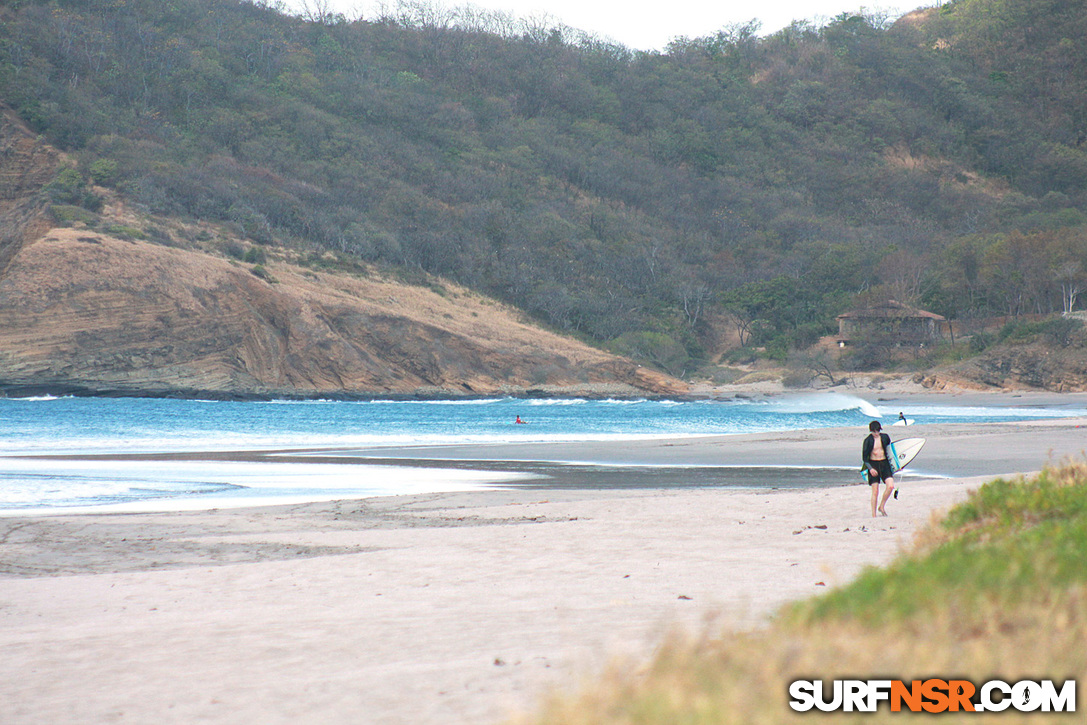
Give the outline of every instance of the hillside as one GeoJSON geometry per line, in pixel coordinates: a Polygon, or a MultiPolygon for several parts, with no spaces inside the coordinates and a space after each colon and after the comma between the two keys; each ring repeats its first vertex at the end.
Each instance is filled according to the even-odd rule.
{"type": "Polygon", "coordinates": [[[23,393],[38,391],[120,394],[259,396],[522,394],[534,390],[570,394],[676,394],[685,391],[681,383],[524,321],[518,311],[453,284],[410,285],[362,268],[351,274],[322,271],[315,262],[329,263],[332,254],[301,265],[280,250],[260,251],[265,264],[245,263],[219,251],[244,248],[236,239],[167,219],[148,219],[116,200],[101,207],[95,230],[80,222],[61,228],[51,222],[52,211],[41,203],[40,184],[53,177],[61,155],[30,135],[8,115],[0,132],[0,146],[11,151],[0,162],[0,176],[11,181],[2,191],[4,234],[0,241],[0,392],[23,393]],[[137,238],[151,226],[159,241],[137,238]]]}
{"type": "Polygon", "coordinates": [[[675,40],[664,53],[635,52],[567,28],[411,2],[357,20],[326,12],[309,18],[287,16],[263,0],[23,0],[0,6],[0,97],[26,126],[65,155],[43,188],[58,220],[104,231],[103,205],[114,199],[149,217],[216,226],[246,246],[282,249],[303,259],[324,253],[412,278],[439,277],[516,307],[543,324],[681,376],[716,362],[731,319],[740,318],[751,355],[780,360],[834,331],[834,317],[864,299],[893,298],[957,320],[1080,310],[1079,290],[1087,287],[1087,114],[1087,7],[1071,0],[954,0],[898,18],[846,13],[819,27],[801,22],[763,38],[755,25],[708,30],[704,37],[675,40]]]}
{"type": "Polygon", "coordinates": [[[683,393],[685,387],[677,381],[519,320],[517,312],[455,285],[436,290],[376,278],[364,279],[314,271],[284,263],[268,263],[263,280],[248,267],[206,254],[73,229],[53,229],[26,246],[10,261],[0,282],[0,389],[117,393],[255,396],[517,394],[535,390],[563,394],[683,393]]]}

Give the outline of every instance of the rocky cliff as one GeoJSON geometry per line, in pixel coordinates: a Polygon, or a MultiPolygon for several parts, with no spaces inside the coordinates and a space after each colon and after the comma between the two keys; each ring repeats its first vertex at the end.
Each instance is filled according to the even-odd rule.
{"type": "Polygon", "coordinates": [[[278,396],[517,394],[539,391],[552,394],[684,394],[684,383],[526,322],[516,310],[451,284],[409,285],[358,267],[352,275],[315,269],[290,252],[260,249],[265,264],[247,264],[221,251],[245,249],[247,243],[222,230],[194,232],[193,223],[141,217],[115,199],[91,220],[59,226],[41,190],[65,160],[7,113],[0,121],[0,391],[11,393],[45,390],[106,394],[278,396]],[[155,226],[157,241],[138,238],[148,225],[155,226]]]}
{"type": "Polygon", "coordinates": [[[930,388],[941,389],[948,387],[1015,390],[1036,389],[1057,392],[1087,392],[1087,350],[1079,346],[1064,347],[1035,343],[1018,345],[1004,345],[973,358],[939,370],[917,376],[918,382],[930,388]]]}

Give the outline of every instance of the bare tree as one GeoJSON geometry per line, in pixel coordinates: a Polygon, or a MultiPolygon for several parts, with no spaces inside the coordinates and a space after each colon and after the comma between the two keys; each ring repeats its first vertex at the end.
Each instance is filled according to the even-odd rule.
{"type": "Polygon", "coordinates": [[[540,44],[547,42],[554,32],[563,26],[557,24],[555,17],[545,13],[535,13],[519,19],[520,30],[522,37],[540,44]]]}
{"type": "Polygon", "coordinates": [[[805,371],[810,375],[810,381],[822,377],[827,379],[830,386],[837,386],[842,380],[835,377],[835,370],[836,364],[829,353],[825,350],[817,350],[819,351],[795,352],[790,355],[788,360],[789,366],[805,371]]]}
{"type": "Polygon", "coordinates": [[[736,329],[741,347],[746,347],[754,335],[765,327],[765,321],[750,316],[740,309],[727,309],[728,315],[736,329]]]}
{"type": "Polygon", "coordinates": [[[301,11],[301,16],[305,19],[318,24],[331,24],[338,15],[335,11],[333,5],[333,0],[299,0],[299,7],[301,11]]]}
{"type": "Polygon", "coordinates": [[[885,281],[894,299],[909,304],[915,304],[920,294],[921,285],[927,270],[926,260],[919,255],[899,250],[886,257],[880,269],[887,275],[885,281]]]}
{"type": "Polygon", "coordinates": [[[1084,277],[1082,273],[1082,264],[1078,261],[1068,261],[1059,266],[1055,271],[1054,277],[1061,285],[1063,313],[1067,314],[1073,311],[1079,294],[1083,291],[1084,283],[1084,277]]]}
{"type": "Polygon", "coordinates": [[[707,303],[712,297],[712,291],[709,286],[704,283],[693,281],[687,281],[680,286],[679,294],[688,324],[692,327],[696,326],[704,310],[707,303]]]}
{"type": "Polygon", "coordinates": [[[516,24],[515,17],[510,13],[499,10],[478,7],[470,5],[457,9],[457,25],[465,30],[472,32],[487,33],[508,37],[513,34],[513,30],[516,24]]]}

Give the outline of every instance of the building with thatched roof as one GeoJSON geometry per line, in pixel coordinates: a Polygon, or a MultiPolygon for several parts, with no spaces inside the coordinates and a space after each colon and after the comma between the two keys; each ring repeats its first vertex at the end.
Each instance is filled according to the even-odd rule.
{"type": "Polygon", "coordinates": [[[917,309],[893,300],[889,300],[858,309],[838,315],[839,332],[838,341],[840,346],[869,342],[914,345],[921,345],[941,339],[945,317],[931,312],[917,309]]]}

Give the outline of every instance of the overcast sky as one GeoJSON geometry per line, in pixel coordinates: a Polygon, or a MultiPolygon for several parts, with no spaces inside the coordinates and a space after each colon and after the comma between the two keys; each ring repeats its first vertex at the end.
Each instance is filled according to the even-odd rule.
{"type": "MultiPolygon", "coordinates": [[[[756,17],[762,22],[760,34],[771,33],[798,19],[825,20],[846,12],[854,12],[862,8],[874,12],[885,12],[892,17],[897,17],[917,7],[936,5],[938,0],[877,0],[864,4],[855,0],[763,0],[756,2],[697,0],[542,0],[474,0],[461,2],[447,1],[434,4],[450,7],[471,5],[505,11],[520,17],[546,14],[567,25],[612,39],[634,49],[659,50],[677,36],[700,37],[709,35],[729,24],[746,22],[756,17]]],[[[377,4],[374,0],[324,0],[349,17],[368,17],[377,4]]],[[[297,9],[306,0],[286,0],[288,6],[297,9]]],[[[388,0],[385,5],[394,6],[396,0],[388,0]]]]}

